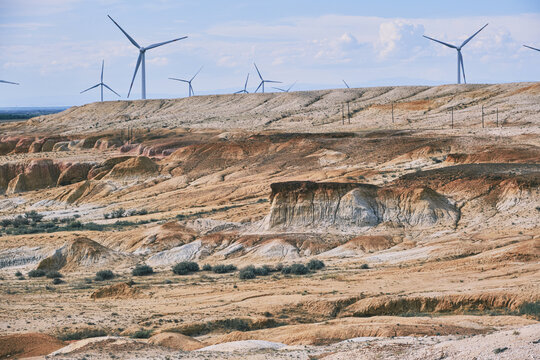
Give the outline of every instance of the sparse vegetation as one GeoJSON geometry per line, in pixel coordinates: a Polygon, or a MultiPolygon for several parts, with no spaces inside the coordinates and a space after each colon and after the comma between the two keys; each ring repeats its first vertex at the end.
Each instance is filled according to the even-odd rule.
{"type": "Polygon", "coordinates": [[[305,265],[296,263],[285,267],[280,271],[284,274],[305,275],[309,272],[309,270],[305,265]]]}
{"type": "Polygon", "coordinates": [[[209,264],[204,264],[202,268],[202,271],[212,271],[212,266],[209,264]]]}
{"type": "Polygon", "coordinates": [[[239,278],[243,280],[252,279],[256,278],[255,269],[255,267],[251,265],[241,269],[239,273],[239,278]]]}
{"type": "Polygon", "coordinates": [[[65,341],[79,340],[89,338],[106,336],[108,335],[106,331],[102,329],[85,328],[83,329],[77,330],[70,332],[62,333],[57,335],[58,339],[65,341]]]}
{"type": "Polygon", "coordinates": [[[55,286],[56,285],[66,282],[62,280],[63,279],[58,278],[54,278],[52,282],[55,286]]]}
{"type": "Polygon", "coordinates": [[[142,329],[135,332],[131,335],[132,338],[139,339],[146,339],[150,338],[152,334],[152,330],[144,329],[142,329]]]}
{"type": "Polygon", "coordinates": [[[43,270],[39,269],[35,269],[28,272],[28,276],[34,278],[40,277],[44,277],[46,274],[47,273],[43,270]]]}
{"type": "Polygon", "coordinates": [[[364,263],[364,265],[363,263],[360,267],[360,269],[369,269],[369,265],[364,263]]]}
{"type": "Polygon", "coordinates": [[[525,315],[530,316],[536,319],[536,320],[540,320],[540,301],[535,301],[537,302],[529,302],[522,304],[519,308],[519,314],[521,315],[525,315]]]}
{"type": "Polygon", "coordinates": [[[319,270],[325,267],[325,264],[320,260],[316,259],[312,259],[308,262],[307,267],[308,269],[313,271],[318,270],[319,270]]]}
{"type": "Polygon", "coordinates": [[[212,267],[212,271],[215,273],[221,274],[224,273],[228,273],[233,272],[237,270],[237,267],[231,264],[223,265],[224,264],[220,264],[212,267]]]}
{"type": "Polygon", "coordinates": [[[50,271],[46,273],[46,277],[51,279],[58,278],[62,278],[63,276],[60,272],[56,271],[50,271]]]}
{"type": "Polygon", "coordinates": [[[97,272],[95,277],[94,280],[99,281],[103,281],[112,279],[116,276],[115,275],[111,270],[101,270],[97,272]]]}
{"type": "Polygon", "coordinates": [[[145,276],[150,275],[154,273],[153,268],[145,264],[138,264],[132,271],[132,275],[135,276],[145,276]]]}
{"type": "Polygon", "coordinates": [[[194,262],[184,261],[173,266],[172,270],[174,274],[181,275],[186,275],[195,272],[199,271],[199,267],[197,263],[194,262]]]}

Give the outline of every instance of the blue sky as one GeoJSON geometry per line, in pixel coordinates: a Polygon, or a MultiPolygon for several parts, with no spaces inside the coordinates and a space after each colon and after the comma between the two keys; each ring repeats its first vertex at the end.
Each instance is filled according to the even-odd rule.
{"type": "MultiPolygon", "coordinates": [[[[101,60],[105,59],[105,82],[125,98],[128,91],[138,52],[108,18],[109,13],[141,46],[187,35],[188,39],[147,51],[147,98],[170,98],[187,96],[186,84],[170,81],[168,77],[188,78],[204,65],[203,70],[192,84],[196,94],[228,93],[241,89],[248,71],[250,75],[249,91],[257,86],[254,60],[265,77],[283,81],[285,87],[297,80],[296,90],[343,87],[341,78],[354,87],[388,85],[431,85],[456,83],[457,67],[456,51],[422,38],[423,34],[457,45],[486,23],[490,24],[462,50],[468,83],[487,83],[540,80],[540,53],[524,48],[522,44],[540,47],[540,0],[492,1],[307,1],[201,0],[197,1],[169,0],[152,1],[120,0],[0,0],[0,79],[21,82],[20,86],[0,85],[0,106],[35,106],[78,105],[99,100],[98,89],[79,95],[80,91],[99,82],[101,60]]],[[[131,97],[140,98],[140,78],[138,74],[131,97]]],[[[105,100],[115,100],[115,95],[106,92],[105,100]]]]}

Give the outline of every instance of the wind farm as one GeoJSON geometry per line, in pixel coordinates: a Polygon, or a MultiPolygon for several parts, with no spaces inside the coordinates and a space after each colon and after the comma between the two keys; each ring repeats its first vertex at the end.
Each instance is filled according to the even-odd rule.
{"type": "Polygon", "coordinates": [[[317,359],[332,360],[368,359],[413,360],[468,359],[534,359],[537,353],[540,330],[540,81],[538,42],[540,12],[527,1],[477,3],[393,2],[256,2],[98,1],[19,1],[0,5],[2,49],[0,95],[0,157],[0,359],[317,359]]]}

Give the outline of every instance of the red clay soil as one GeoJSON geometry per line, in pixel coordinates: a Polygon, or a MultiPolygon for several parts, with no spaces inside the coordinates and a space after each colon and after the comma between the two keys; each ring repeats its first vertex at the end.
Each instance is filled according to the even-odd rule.
{"type": "Polygon", "coordinates": [[[15,334],[3,336],[0,336],[0,359],[21,358],[46,355],[65,346],[65,343],[49,335],[37,333],[26,333],[24,334],[15,334]]]}

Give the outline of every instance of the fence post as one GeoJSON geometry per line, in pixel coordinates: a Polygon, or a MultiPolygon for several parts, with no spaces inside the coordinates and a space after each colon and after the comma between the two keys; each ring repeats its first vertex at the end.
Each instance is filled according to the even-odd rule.
{"type": "Polygon", "coordinates": [[[392,123],[394,123],[394,102],[392,102],[392,123]]]}
{"type": "Polygon", "coordinates": [[[451,127],[453,130],[454,126],[454,122],[453,111],[453,107],[451,107],[451,127]]]}
{"type": "Polygon", "coordinates": [[[496,110],[496,125],[498,128],[498,107],[496,110]]]}
{"type": "Polygon", "coordinates": [[[482,128],[484,128],[484,105],[482,105],[482,128]]]}
{"type": "Polygon", "coordinates": [[[348,122],[350,125],[351,121],[351,117],[350,112],[349,102],[347,102],[348,118],[348,122]]]}
{"type": "Polygon", "coordinates": [[[342,125],[344,125],[344,106],[342,103],[342,125]]]}

